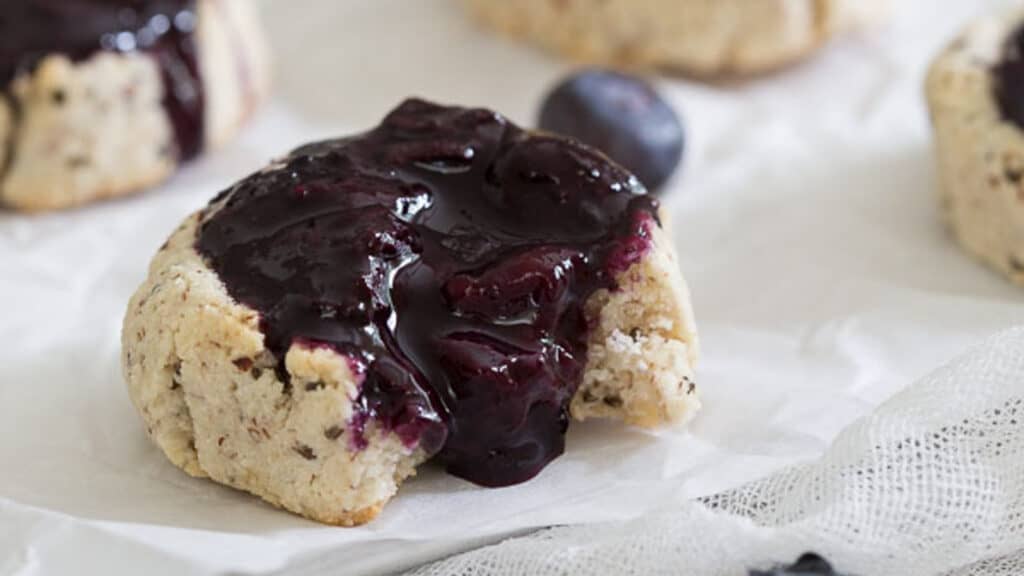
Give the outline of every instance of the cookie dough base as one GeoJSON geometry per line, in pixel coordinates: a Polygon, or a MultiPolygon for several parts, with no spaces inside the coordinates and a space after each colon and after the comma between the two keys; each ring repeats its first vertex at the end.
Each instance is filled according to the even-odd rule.
{"type": "MultiPolygon", "coordinates": [[[[183,224],[154,259],[148,279],[131,300],[123,329],[122,363],[131,398],[145,421],[147,433],[173,463],[194,476],[205,477],[256,494],[271,503],[320,522],[349,526],[370,521],[426,457],[421,450],[405,446],[397,436],[368,425],[366,447],[358,451],[349,423],[360,383],[345,357],[331,349],[291,346],[284,361],[291,382],[285,385],[275,373],[275,360],[265,351],[256,313],[233,301],[193,247],[200,215],[194,215],[183,224]]],[[[698,346],[688,299],[667,234],[653,229],[653,252],[620,276],[620,290],[592,295],[585,309],[597,318],[582,385],[570,409],[576,418],[610,417],[645,426],[688,420],[699,407],[692,372],[698,346]]]]}
{"type": "Polygon", "coordinates": [[[48,210],[72,206],[154,185],[168,177],[175,169],[173,133],[161,103],[163,87],[157,65],[150,57],[138,54],[121,55],[100,53],[85,62],[74,64],[64,56],[52,56],[44,60],[32,75],[17,80],[13,90],[16,108],[9,99],[3,102],[3,134],[9,135],[11,155],[0,183],[0,195],[5,204],[29,211],[48,210]]]}
{"type": "Polygon", "coordinates": [[[599,2],[584,0],[526,0],[514,2],[496,2],[492,0],[462,0],[467,8],[480,22],[509,36],[527,39],[548,49],[584,63],[646,69],[652,68],[665,69],[700,75],[745,74],[758,73],[776,69],[806,57],[832,37],[878,17],[888,4],[888,0],[683,0],[606,0],[599,2]]]}
{"type": "Polygon", "coordinates": [[[654,247],[647,256],[618,277],[619,289],[613,292],[603,291],[592,296],[587,304],[587,316],[598,319],[588,339],[588,358],[581,385],[570,406],[573,417],[579,420],[594,417],[604,417],[622,420],[630,424],[647,427],[689,421],[700,407],[693,370],[698,354],[698,344],[688,290],[678,272],[679,268],[669,234],[660,227],[650,231],[654,247]]]}

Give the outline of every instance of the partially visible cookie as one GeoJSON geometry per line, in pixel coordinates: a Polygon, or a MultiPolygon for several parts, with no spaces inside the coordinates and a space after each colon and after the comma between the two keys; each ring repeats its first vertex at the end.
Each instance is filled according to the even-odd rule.
{"type": "Polygon", "coordinates": [[[252,5],[247,0],[120,0],[113,2],[70,0],[61,3],[18,2],[0,7],[0,27],[7,32],[0,39],[0,84],[7,88],[0,100],[0,136],[7,144],[0,170],[0,203],[17,209],[33,211],[64,208],[143,189],[165,180],[179,164],[228,140],[268,91],[268,55],[252,5]]]}
{"type": "Polygon", "coordinates": [[[358,136],[308,145],[226,190],[204,210],[187,219],[153,260],[148,278],[130,301],[124,324],[122,362],[130,394],[149,435],[173,463],[188,472],[248,491],[278,506],[322,522],[349,526],[372,520],[422,462],[431,458],[453,474],[485,486],[503,486],[529,480],[562,452],[569,418],[609,417],[644,426],[686,422],[699,408],[694,372],[698,342],[687,290],[654,201],[634,178],[598,152],[560,137],[523,131],[492,111],[448,108],[412,99],[393,111],[378,128],[358,136]]]}
{"type": "Polygon", "coordinates": [[[967,251],[1019,284],[1024,285],[1024,12],[1017,11],[977,22],[967,29],[938,56],[931,66],[926,83],[926,95],[934,128],[940,183],[939,188],[944,215],[960,243],[967,251]]]}
{"type": "Polygon", "coordinates": [[[526,0],[512,2],[489,0],[461,0],[479,21],[510,36],[522,38],[584,63],[642,68],[657,68],[703,75],[756,73],[780,67],[805,57],[834,37],[874,19],[887,8],[890,0],[526,0]]]}

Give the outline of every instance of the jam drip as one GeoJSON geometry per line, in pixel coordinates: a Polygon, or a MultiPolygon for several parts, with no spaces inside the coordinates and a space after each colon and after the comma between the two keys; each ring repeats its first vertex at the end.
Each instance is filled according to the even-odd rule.
{"type": "Polygon", "coordinates": [[[528,480],[563,451],[569,402],[580,383],[585,362],[588,325],[583,303],[599,289],[615,289],[615,278],[650,249],[649,230],[656,225],[656,204],[636,179],[598,152],[560,137],[527,133],[489,110],[444,107],[411,99],[390,113],[378,128],[358,136],[308,145],[219,195],[206,211],[195,245],[235,299],[259,311],[267,346],[281,363],[290,345],[328,346],[346,355],[362,381],[356,416],[348,425],[357,449],[369,421],[432,453],[452,473],[487,487],[512,484],[528,480]]]}
{"type": "Polygon", "coordinates": [[[164,84],[164,105],[173,126],[181,160],[191,159],[201,151],[204,135],[203,111],[204,101],[194,33],[196,22],[196,0],[6,0],[0,10],[0,84],[7,86],[19,74],[29,72],[48,54],[59,53],[79,62],[100,51],[128,53],[144,52],[152,55],[158,63],[164,84]]]}

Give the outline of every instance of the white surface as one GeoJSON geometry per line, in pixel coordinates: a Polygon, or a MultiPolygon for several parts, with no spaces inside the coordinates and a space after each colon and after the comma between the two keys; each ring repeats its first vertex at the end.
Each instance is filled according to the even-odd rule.
{"type": "Polygon", "coordinates": [[[835,47],[805,66],[745,84],[710,86],[676,80],[661,85],[687,119],[691,138],[684,171],[667,192],[685,272],[691,284],[705,352],[698,372],[706,407],[691,429],[649,434],[612,425],[574,426],[566,453],[533,482],[504,490],[482,490],[430,470],[407,485],[379,519],[362,529],[326,528],[277,511],[243,494],[183,475],[147,441],[125,393],[117,361],[122,307],[143,277],[149,258],[181,219],[223,187],[303,140],[367,128],[400,99],[412,93],[452,103],[488,105],[528,124],[543,92],[568,67],[542,54],[479,33],[445,0],[282,0],[266,3],[279,54],[279,96],[235,145],[187,168],[168,185],[143,195],[74,212],[40,217],[0,214],[0,560],[0,574],[48,575],[120,569],[125,573],[314,572],[323,567],[347,574],[394,569],[467,545],[461,538],[491,539],[537,525],[634,518],[672,496],[693,497],[724,490],[823,452],[840,429],[981,337],[1024,321],[1024,294],[958,252],[938,221],[927,119],[920,90],[927,59],[969,16],[991,2],[913,0],[893,25],[835,47]]]}
{"type": "Polygon", "coordinates": [[[1024,327],[992,338],[896,396],[842,432],[823,457],[810,464],[794,467],[742,488],[698,502],[668,502],[655,513],[633,521],[562,527],[538,532],[458,556],[417,571],[414,576],[556,576],[583,574],[627,576],[746,576],[748,567],[768,568],[777,563],[788,564],[810,549],[827,556],[840,573],[880,576],[1020,576],[1024,571],[1024,435],[1021,424],[1024,414],[1024,327]]]}

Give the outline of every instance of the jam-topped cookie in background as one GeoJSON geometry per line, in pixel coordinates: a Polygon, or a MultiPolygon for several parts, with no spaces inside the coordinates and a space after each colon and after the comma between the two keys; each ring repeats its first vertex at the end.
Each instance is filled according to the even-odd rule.
{"type": "Polygon", "coordinates": [[[9,144],[0,151],[0,206],[31,211],[58,209],[142,190],[168,178],[180,164],[228,140],[268,93],[268,50],[251,0],[10,0],[0,5],[0,84],[4,91],[0,101],[0,137],[9,144]]]}
{"type": "Polygon", "coordinates": [[[693,371],[698,341],[688,296],[658,203],[632,175],[599,152],[564,137],[521,130],[496,112],[407,100],[368,133],[307,145],[234,185],[184,222],[152,261],[149,277],[130,302],[123,330],[123,365],[129,391],[149,434],[173,463],[190,473],[246,490],[291,511],[328,524],[355,525],[372,519],[420,464],[430,460],[457,476],[483,486],[505,486],[530,480],[562,452],[569,420],[606,416],[644,427],[686,421],[700,408],[693,371]]]}
{"type": "Polygon", "coordinates": [[[956,237],[965,250],[1020,285],[1024,285],[1024,12],[1018,10],[987,18],[972,25],[948,46],[933,62],[927,78],[926,91],[934,132],[938,159],[940,200],[945,217],[956,237]]]}
{"type": "Polygon", "coordinates": [[[772,70],[805,58],[832,39],[870,23],[886,13],[893,0],[521,0],[513,2],[487,0],[462,0],[468,11],[481,23],[511,37],[521,38],[580,62],[608,66],[675,71],[703,76],[752,74],[772,70]]]}

